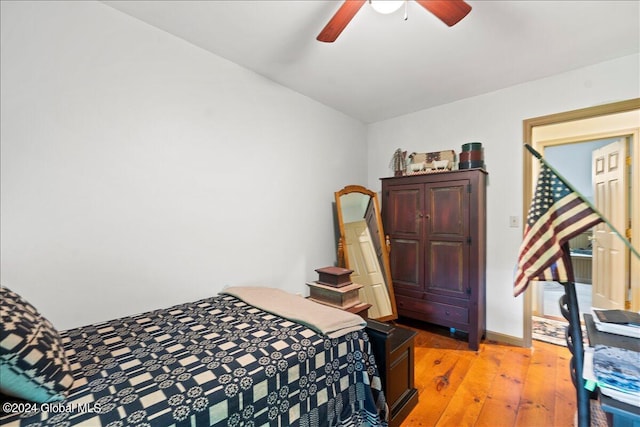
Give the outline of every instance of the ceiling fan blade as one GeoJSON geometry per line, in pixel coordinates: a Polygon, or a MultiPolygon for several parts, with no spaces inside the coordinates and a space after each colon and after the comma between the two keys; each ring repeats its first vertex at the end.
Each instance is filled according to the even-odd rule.
{"type": "Polygon", "coordinates": [[[464,18],[471,10],[471,6],[462,0],[416,0],[419,4],[432,13],[450,27],[454,25],[464,18]]]}
{"type": "Polygon", "coordinates": [[[367,0],[345,0],[342,5],[327,24],[317,37],[318,41],[331,43],[334,42],[348,24],[366,1],[367,0]]]}

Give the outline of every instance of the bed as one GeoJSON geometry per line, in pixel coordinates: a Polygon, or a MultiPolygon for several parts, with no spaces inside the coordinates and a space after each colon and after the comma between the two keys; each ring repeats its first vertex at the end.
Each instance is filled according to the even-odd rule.
{"type": "Polygon", "coordinates": [[[359,317],[278,290],[263,288],[231,288],[211,298],[59,332],[59,344],[55,344],[56,331],[30,304],[5,287],[2,291],[2,328],[0,339],[1,383],[10,377],[6,372],[23,370],[50,390],[36,402],[8,396],[3,383],[1,425],[38,427],[79,425],[112,427],[129,426],[335,426],[386,425],[386,407],[370,342],[359,317]],[[15,355],[15,342],[29,341],[16,338],[23,326],[35,319],[41,322],[37,327],[40,341],[54,341],[30,371],[15,355]],[[270,309],[264,292],[270,292],[278,308],[270,309]],[[351,315],[341,326],[336,319],[346,314],[351,315]],[[35,368],[42,369],[40,377],[32,375],[35,368]],[[299,310],[289,313],[292,304],[299,310]],[[319,312],[323,320],[315,324],[319,312]]]}

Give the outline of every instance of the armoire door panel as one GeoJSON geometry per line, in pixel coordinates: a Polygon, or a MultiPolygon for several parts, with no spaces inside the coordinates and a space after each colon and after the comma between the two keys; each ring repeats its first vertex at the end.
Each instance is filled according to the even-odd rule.
{"type": "Polygon", "coordinates": [[[405,286],[413,288],[423,288],[420,279],[422,274],[420,263],[421,258],[420,241],[416,240],[398,239],[391,239],[391,245],[392,249],[389,255],[392,275],[392,279],[394,286],[405,286]]]}
{"type": "Polygon", "coordinates": [[[469,194],[467,191],[468,185],[468,181],[452,181],[454,182],[431,184],[427,185],[426,210],[428,213],[428,235],[434,237],[443,235],[464,239],[468,234],[467,228],[468,224],[468,204],[469,194]]]}
{"type": "Polygon", "coordinates": [[[431,241],[427,252],[429,257],[428,264],[427,282],[425,288],[427,292],[437,293],[462,298],[468,298],[467,290],[468,288],[468,269],[465,260],[468,258],[465,255],[466,243],[443,241],[431,241]]]}
{"type": "Polygon", "coordinates": [[[398,190],[393,192],[390,196],[389,203],[392,207],[387,215],[388,223],[384,226],[388,233],[397,234],[401,234],[405,236],[420,236],[422,223],[421,219],[423,214],[422,209],[422,197],[421,186],[401,186],[398,190]]]}

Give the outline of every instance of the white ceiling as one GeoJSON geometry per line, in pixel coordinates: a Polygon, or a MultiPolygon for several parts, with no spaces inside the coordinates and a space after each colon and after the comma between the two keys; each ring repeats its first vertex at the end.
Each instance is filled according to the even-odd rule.
{"type": "Polygon", "coordinates": [[[112,7],[181,38],[366,123],[378,121],[608,60],[640,52],[640,1],[567,1],[505,1],[467,0],[473,9],[460,23],[450,28],[412,0],[408,4],[409,20],[403,21],[403,9],[391,15],[380,15],[365,4],[335,43],[321,43],[314,39],[340,5],[341,1],[288,0],[176,1],[103,1],[112,7]]]}

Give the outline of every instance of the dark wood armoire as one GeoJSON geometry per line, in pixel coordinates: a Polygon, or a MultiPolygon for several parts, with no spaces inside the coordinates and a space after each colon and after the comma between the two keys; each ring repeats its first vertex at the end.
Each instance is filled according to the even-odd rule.
{"type": "Polygon", "coordinates": [[[477,350],[486,328],[485,298],[485,284],[486,172],[482,169],[468,169],[457,171],[441,172],[382,179],[382,206],[383,226],[390,243],[390,268],[399,315],[424,321],[468,332],[470,349],[477,350]]]}

